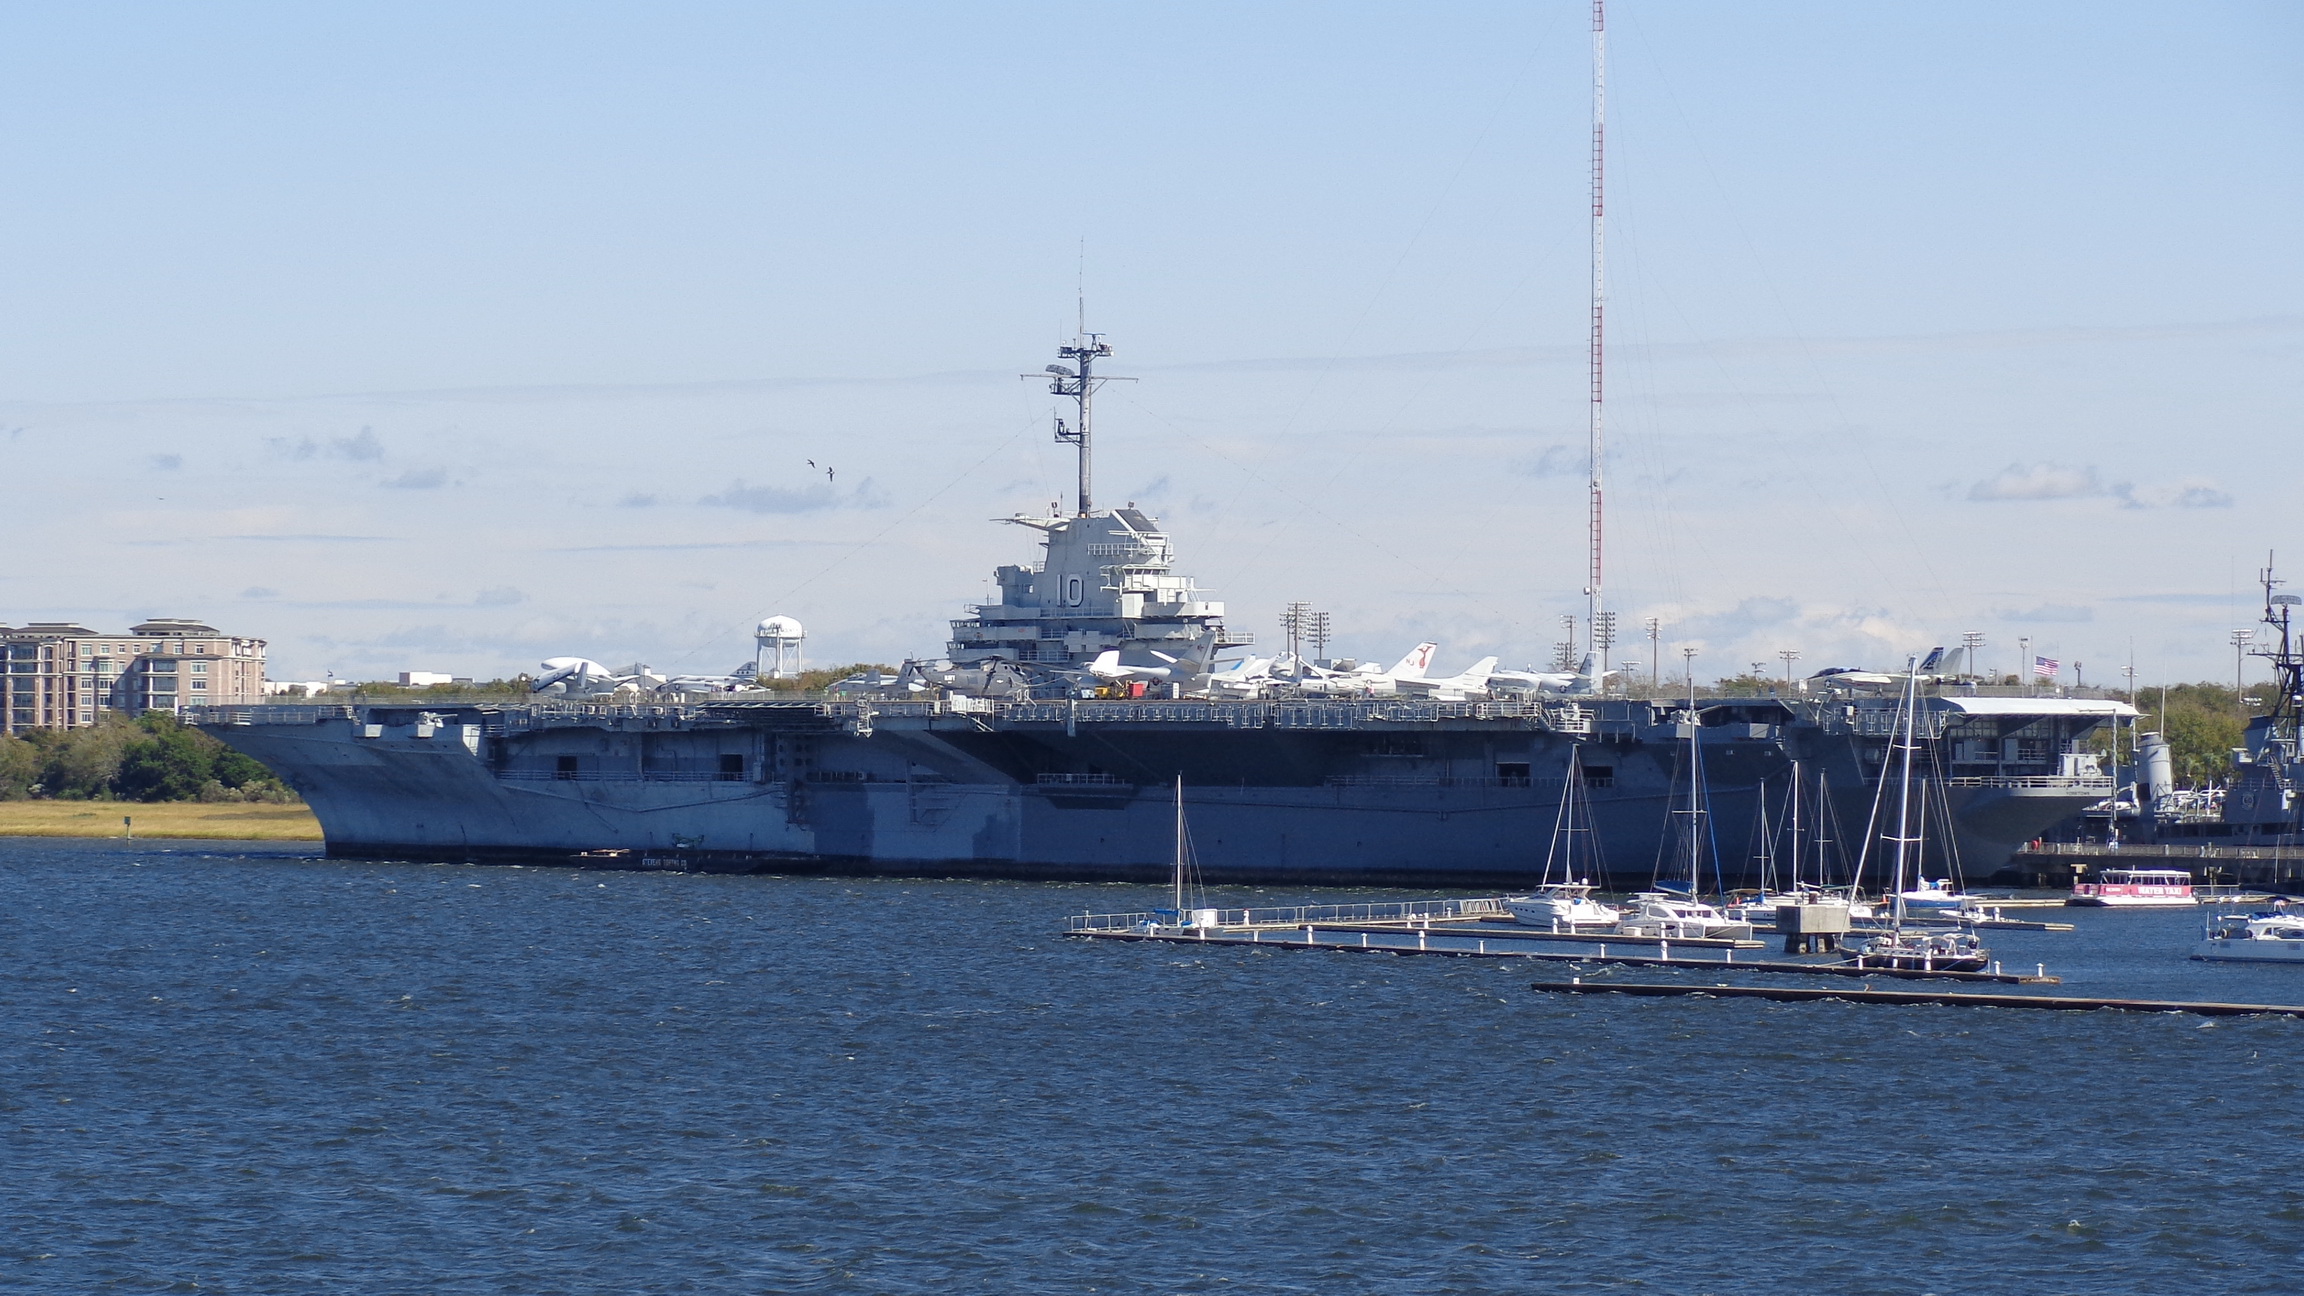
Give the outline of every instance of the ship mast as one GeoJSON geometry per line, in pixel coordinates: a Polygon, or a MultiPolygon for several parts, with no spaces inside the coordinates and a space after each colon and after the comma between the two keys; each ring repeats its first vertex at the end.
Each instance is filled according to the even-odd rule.
{"type": "Polygon", "coordinates": [[[1589,493],[1587,601],[1588,648],[1595,665],[1594,687],[1604,687],[1607,676],[1606,654],[1613,637],[1604,606],[1603,579],[1604,336],[1605,274],[1604,203],[1606,29],[1605,0],[1592,0],[1592,123],[1590,188],[1589,448],[1589,493]]]}
{"type": "Polygon", "coordinates": [[[1091,435],[1093,396],[1098,387],[1109,381],[1131,381],[1135,379],[1095,375],[1092,366],[1097,359],[1112,355],[1112,347],[1102,340],[1103,335],[1084,330],[1084,310],[1079,330],[1073,342],[1059,347],[1060,357],[1075,362],[1076,368],[1058,363],[1047,366],[1044,372],[1050,376],[1050,393],[1074,400],[1077,414],[1070,425],[1059,415],[1054,422],[1054,439],[1078,447],[1077,515],[1085,517],[1092,511],[1092,452],[1091,435]]]}
{"type": "Polygon", "coordinates": [[[2253,650],[2250,655],[2264,657],[2270,662],[2279,694],[2268,714],[2269,725],[2267,736],[2284,755],[2293,759],[2295,742],[2304,726],[2304,655],[2298,652],[2293,641],[2292,614],[2299,604],[2298,596],[2275,593],[2284,582],[2273,575],[2273,555],[2268,552],[2267,563],[2258,576],[2265,593],[2263,623],[2278,634],[2278,647],[2253,650]]]}

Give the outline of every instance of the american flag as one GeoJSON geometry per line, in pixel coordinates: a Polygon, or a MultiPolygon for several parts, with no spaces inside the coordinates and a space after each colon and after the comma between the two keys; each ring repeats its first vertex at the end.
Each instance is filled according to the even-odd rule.
{"type": "Polygon", "coordinates": [[[2060,671],[2060,662],[2056,659],[2052,659],[2044,657],[2035,657],[2033,665],[2033,672],[2036,677],[2045,678],[2056,678],[2060,671]]]}

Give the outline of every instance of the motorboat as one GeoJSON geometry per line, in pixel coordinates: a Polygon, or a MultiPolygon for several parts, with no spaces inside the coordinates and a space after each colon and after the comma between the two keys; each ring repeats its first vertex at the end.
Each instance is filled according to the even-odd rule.
{"type": "Polygon", "coordinates": [[[2092,881],[2076,881],[2066,904],[2073,906],[2100,907],[2184,907],[2196,904],[2190,871],[2183,869],[2114,869],[2106,868],[2092,881]]]}
{"type": "Polygon", "coordinates": [[[1632,907],[1618,922],[1617,931],[1625,935],[1669,939],[1707,939],[1744,940],[1753,938],[1755,928],[1751,922],[1734,919],[1718,908],[1686,896],[1661,891],[1640,892],[1632,897],[1632,907]]]}
{"type": "Polygon", "coordinates": [[[2278,911],[2243,915],[2222,915],[2212,919],[2192,956],[2198,960],[2256,962],[2304,962],[2304,914],[2278,911]]]}
{"type": "Polygon", "coordinates": [[[1894,898],[1900,900],[1907,912],[1935,913],[1977,908],[1979,904],[1977,898],[1960,891],[1949,878],[1935,879],[1921,878],[1917,886],[1899,891],[1894,898]]]}

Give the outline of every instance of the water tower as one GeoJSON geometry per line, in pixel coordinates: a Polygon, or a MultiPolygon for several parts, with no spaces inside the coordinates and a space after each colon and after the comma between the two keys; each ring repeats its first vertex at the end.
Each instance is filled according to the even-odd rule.
{"type": "Polygon", "coordinates": [[[791,679],[799,677],[802,667],[801,647],[804,637],[803,626],[793,618],[779,615],[768,617],[759,623],[755,631],[756,648],[755,678],[791,679]]]}

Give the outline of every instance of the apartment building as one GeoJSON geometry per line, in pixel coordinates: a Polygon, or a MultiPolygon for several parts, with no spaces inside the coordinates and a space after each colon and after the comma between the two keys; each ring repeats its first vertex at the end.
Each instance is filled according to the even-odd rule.
{"type": "Polygon", "coordinates": [[[106,634],[73,623],[35,623],[19,627],[0,625],[0,733],[93,725],[107,709],[137,714],[152,710],[179,711],[184,705],[203,703],[238,704],[263,701],[265,640],[230,636],[196,620],[158,618],[136,625],[125,634],[106,634]]]}

